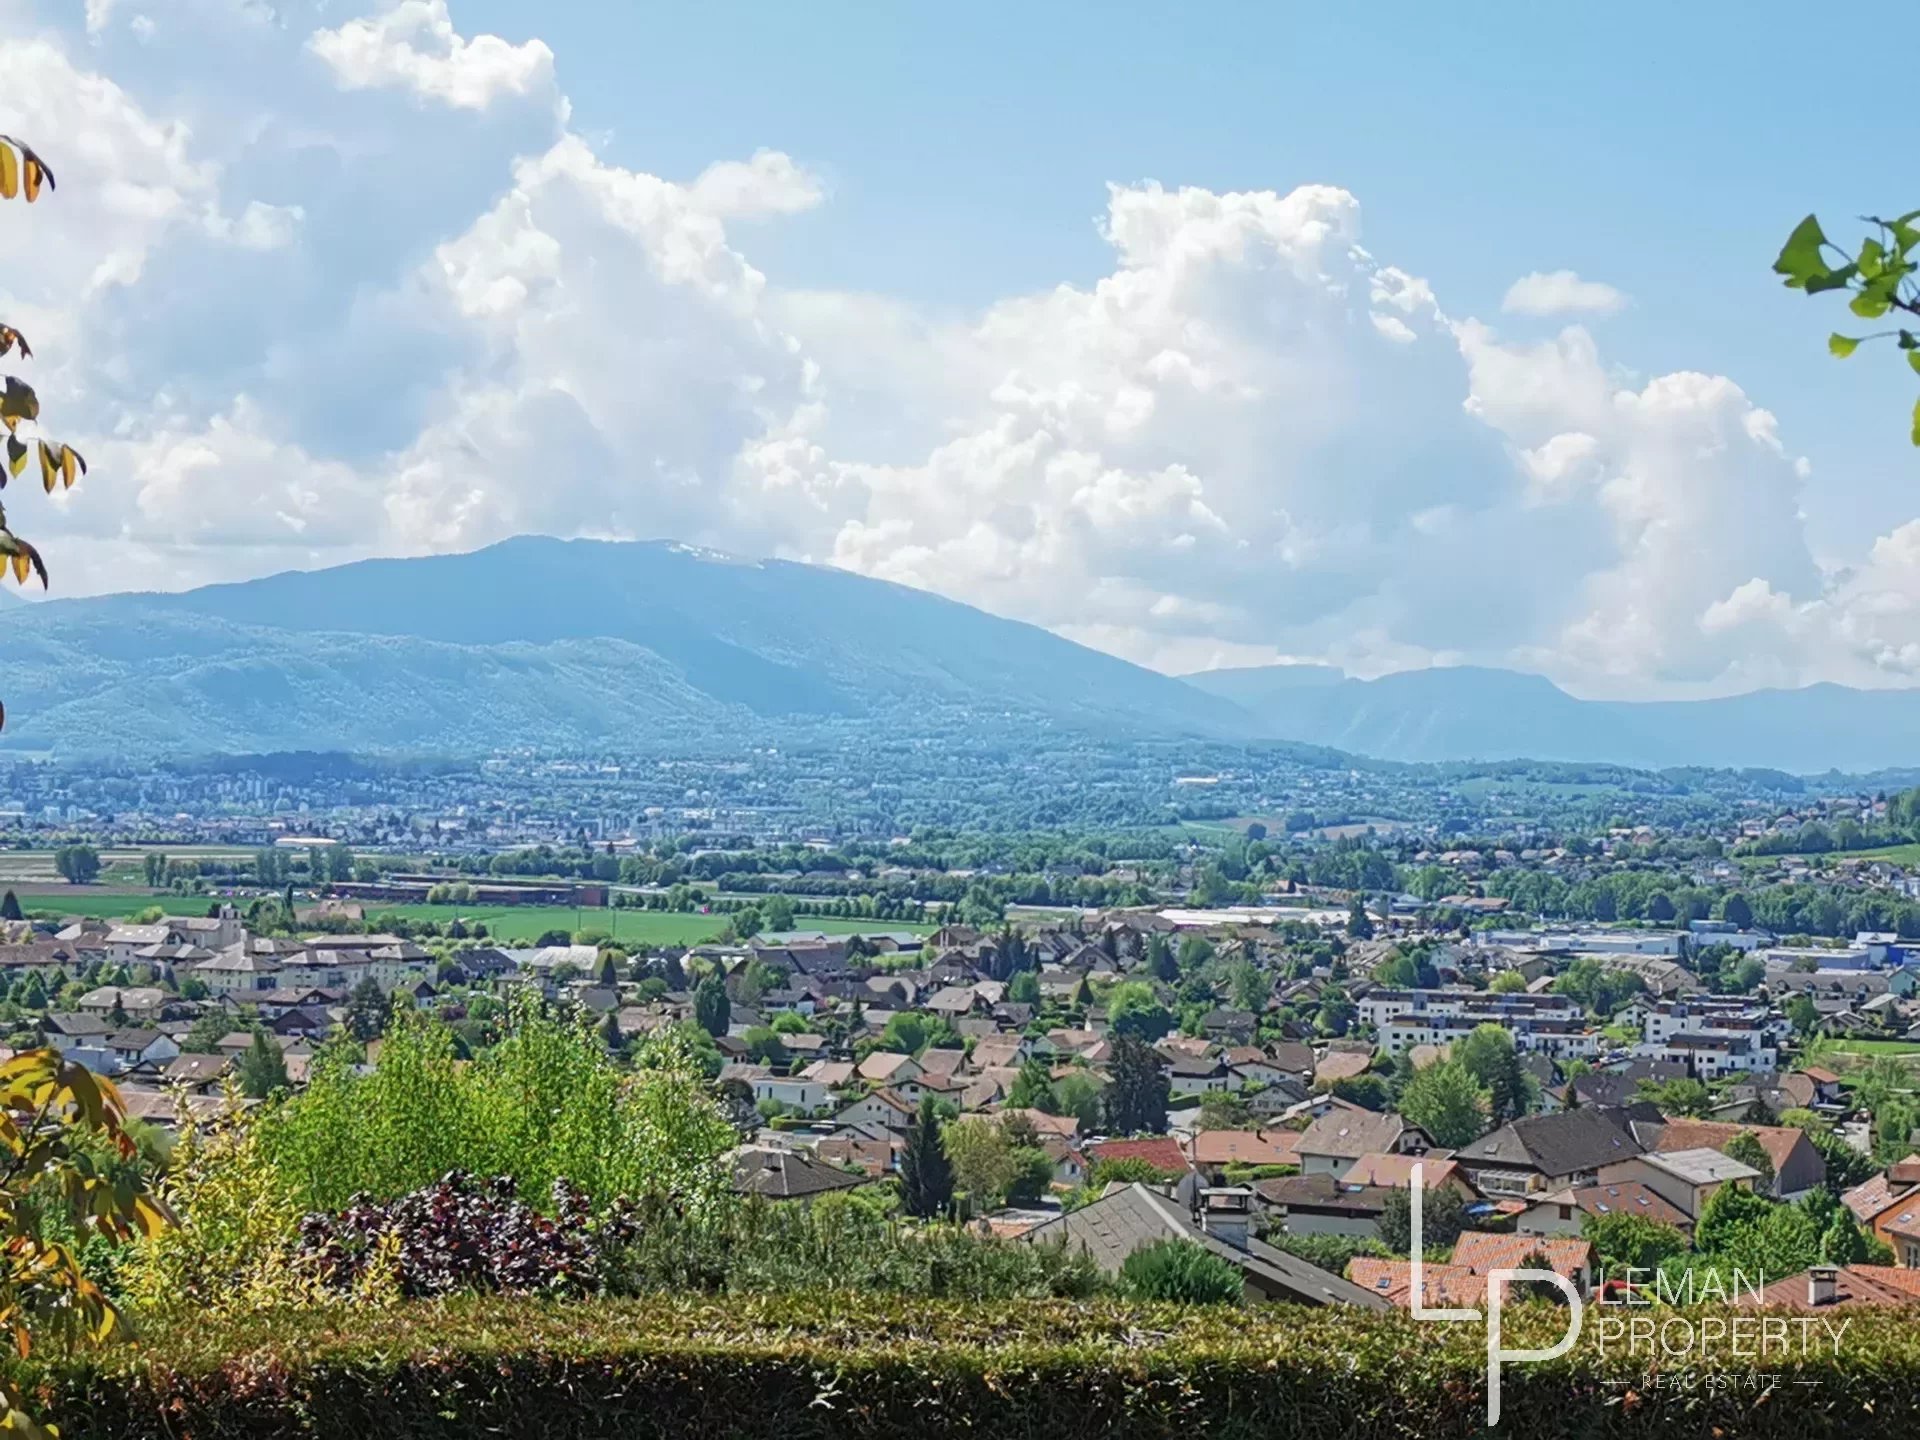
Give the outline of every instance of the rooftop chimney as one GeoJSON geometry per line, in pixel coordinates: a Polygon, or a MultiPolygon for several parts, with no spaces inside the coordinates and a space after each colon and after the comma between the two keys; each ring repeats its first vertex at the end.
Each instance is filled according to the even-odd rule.
{"type": "Polygon", "coordinates": [[[1204,1188],[1200,1193],[1199,1218],[1203,1232],[1227,1245],[1243,1250],[1248,1248],[1252,1226],[1252,1190],[1243,1187],[1204,1188]]]}
{"type": "Polygon", "coordinates": [[[1837,1299],[1838,1268],[1831,1265],[1820,1265],[1810,1268],[1808,1274],[1808,1304],[1816,1307],[1834,1304],[1837,1299]]]}

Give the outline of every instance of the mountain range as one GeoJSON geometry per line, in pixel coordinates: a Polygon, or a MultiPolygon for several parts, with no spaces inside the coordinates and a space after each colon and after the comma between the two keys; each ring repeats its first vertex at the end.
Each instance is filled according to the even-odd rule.
{"type": "Polygon", "coordinates": [[[1808,773],[1908,768],[1920,761],[1920,690],[1858,690],[1827,683],[1794,690],[1764,690],[1720,699],[1649,702],[1596,701],[1576,698],[1539,675],[1474,667],[1429,668],[1358,681],[1322,665],[1284,665],[1208,671],[1186,677],[1187,682],[1244,710],[1257,732],[1392,760],[1423,762],[1517,759],[1603,762],[1654,769],[1682,766],[1753,767],[1808,773]]]}
{"type": "Polygon", "coordinates": [[[1028,733],[1048,727],[1125,737],[1231,737],[1245,732],[1244,716],[1180,681],[931,594],[822,566],[740,560],[677,545],[520,537],[468,554],[363,562],[169,594],[123,594],[0,608],[7,750],[64,755],[194,755],[307,749],[454,755],[507,750],[707,751],[749,744],[787,744],[830,731],[1028,733]]]}
{"type": "Polygon", "coordinates": [[[308,749],[460,756],[510,750],[696,753],[833,738],[941,736],[1008,744],[1061,731],[1109,739],[1295,741],[1397,761],[1545,760],[1861,771],[1920,763],[1920,691],[1856,691],[1829,685],[1703,701],[1635,703],[1578,700],[1539,676],[1469,667],[1404,672],[1365,682],[1313,665],[1220,670],[1175,679],[930,593],[811,564],[737,559],[676,544],[519,538],[467,554],[357,563],[181,592],[0,605],[1,678],[8,719],[0,753],[138,758],[308,749]]]}

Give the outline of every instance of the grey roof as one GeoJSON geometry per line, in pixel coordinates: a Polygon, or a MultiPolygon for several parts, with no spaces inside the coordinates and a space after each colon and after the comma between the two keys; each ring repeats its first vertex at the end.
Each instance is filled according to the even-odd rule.
{"type": "Polygon", "coordinates": [[[1113,1274],[1136,1249],[1171,1238],[1195,1241],[1239,1267],[1259,1288],[1299,1304],[1347,1303],[1371,1309],[1387,1308],[1385,1301],[1339,1276],[1254,1240],[1244,1251],[1198,1229],[1178,1203],[1141,1183],[1112,1189],[1099,1199],[1028,1230],[1020,1238],[1028,1243],[1059,1242],[1082,1249],[1102,1270],[1113,1274]]]}
{"type": "Polygon", "coordinates": [[[1403,1134],[1409,1130],[1418,1130],[1397,1113],[1379,1113],[1336,1106],[1318,1119],[1303,1132],[1297,1147],[1298,1153],[1356,1159],[1367,1154],[1395,1151],[1403,1134]]]}
{"type": "Polygon", "coordinates": [[[760,1195],[770,1199],[797,1198],[856,1187],[867,1182],[868,1177],[850,1173],[800,1154],[772,1149],[744,1149],[736,1155],[733,1165],[732,1186],[737,1193],[760,1195]]]}
{"type": "Polygon", "coordinates": [[[1348,1185],[1329,1173],[1276,1177],[1256,1182],[1253,1188],[1268,1203],[1285,1207],[1337,1212],[1357,1217],[1374,1218],[1383,1212],[1391,1187],[1370,1185],[1348,1185]]]}
{"type": "Polygon", "coordinates": [[[1641,1155],[1645,1149],[1626,1129],[1627,1111],[1592,1106],[1548,1115],[1527,1117],[1506,1124],[1458,1151],[1454,1158],[1469,1168],[1480,1165],[1515,1166],[1534,1169],[1547,1176],[1564,1176],[1597,1169],[1600,1165],[1641,1155]]]}
{"type": "Polygon", "coordinates": [[[1643,1162],[1668,1171],[1693,1184],[1708,1184],[1761,1178],[1759,1170],[1732,1157],[1708,1148],[1692,1148],[1643,1156],[1643,1162]]]}

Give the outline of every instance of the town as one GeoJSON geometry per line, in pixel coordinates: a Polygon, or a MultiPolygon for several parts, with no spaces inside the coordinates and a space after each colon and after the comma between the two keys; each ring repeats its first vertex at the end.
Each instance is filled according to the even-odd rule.
{"type": "Polygon", "coordinates": [[[316,816],[289,816],[287,837],[259,851],[104,852],[80,843],[48,857],[64,876],[7,893],[0,970],[9,1046],[43,1046],[117,1085],[129,1119],[169,1134],[297,1095],[325,1065],[377,1075],[392,1027],[429,1025],[465,1058],[499,1047],[529,1004],[578,1026],[616,1067],[664,1036],[685,1044],[735,1130],[725,1161],[738,1197],[808,1206],[831,1194],[925,1223],[958,1222],[997,1242],[1063,1246],[1117,1280],[1137,1250],[1185,1241],[1232,1268],[1244,1298],[1377,1307],[1412,1303],[1408,1187],[1417,1164],[1427,1193],[1428,1299],[1476,1304],[1493,1270],[1541,1260],[1591,1296],[1633,1298],[1629,1269],[1681,1283],[1734,1271],[1769,1276],[1757,1303],[1846,1307],[1920,1298],[1920,926],[1901,849],[1915,798],[1904,792],[1732,820],[1721,835],[1670,836],[1647,824],[1582,835],[1424,838],[1411,827],[1274,836],[1256,821],[1158,836],[901,837],[878,843],[607,835],[568,848],[429,855],[351,849],[316,816]],[[108,882],[137,873],[119,917],[79,914],[108,882]]]}

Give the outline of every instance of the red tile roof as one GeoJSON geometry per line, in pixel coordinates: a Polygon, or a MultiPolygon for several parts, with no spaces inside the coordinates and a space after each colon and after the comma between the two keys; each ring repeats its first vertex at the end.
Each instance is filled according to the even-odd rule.
{"type": "Polygon", "coordinates": [[[1465,1232],[1458,1238],[1452,1256],[1452,1265],[1483,1275],[1495,1269],[1518,1269],[1531,1257],[1537,1255],[1544,1258],[1549,1268],[1569,1278],[1574,1278],[1591,1266],[1592,1244],[1584,1239],[1527,1235],[1501,1235],[1484,1232],[1465,1232]]]}
{"type": "Polygon", "coordinates": [[[1143,1159],[1166,1175],[1184,1175],[1189,1169],[1187,1158],[1178,1141],[1168,1136],[1104,1141],[1087,1148],[1088,1164],[1096,1164],[1104,1160],[1143,1159]]]}
{"type": "Polygon", "coordinates": [[[1194,1165],[1257,1164],[1296,1164],[1299,1133],[1286,1130],[1211,1130],[1196,1133],[1189,1146],[1194,1165]]]}

